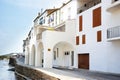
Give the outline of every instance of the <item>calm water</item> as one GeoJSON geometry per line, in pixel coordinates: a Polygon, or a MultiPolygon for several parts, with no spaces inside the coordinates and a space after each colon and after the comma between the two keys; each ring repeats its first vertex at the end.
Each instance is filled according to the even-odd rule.
{"type": "Polygon", "coordinates": [[[0,60],[0,80],[15,80],[15,76],[13,71],[8,71],[8,69],[12,68],[8,65],[8,61],[6,60],[0,60]]]}

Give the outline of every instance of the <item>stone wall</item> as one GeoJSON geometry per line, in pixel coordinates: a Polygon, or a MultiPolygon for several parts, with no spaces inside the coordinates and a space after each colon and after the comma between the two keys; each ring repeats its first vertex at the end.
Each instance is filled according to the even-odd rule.
{"type": "Polygon", "coordinates": [[[9,59],[9,65],[14,66],[15,66],[16,62],[16,59],[11,57],[9,59]]]}
{"type": "Polygon", "coordinates": [[[17,80],[61,80],[59,79],[54,77],[46,74],[40,71],[34,69],[34,68],[26,66],[27,65],[20,64],[16,64],[15,68],[15,72],[17,80]]]}

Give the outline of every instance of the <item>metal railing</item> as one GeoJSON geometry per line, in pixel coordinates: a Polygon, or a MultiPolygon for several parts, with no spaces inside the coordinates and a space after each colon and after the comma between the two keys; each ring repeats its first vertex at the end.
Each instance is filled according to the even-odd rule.
{"type": "Polygon", "coordinates": [[[25,40],[23,44],[23,46],[29,45],[29,40],[25,40]]]}
{"type": "Polygon", "coordinates": [[[120,37],[120,26],[115,26],[117,27],[114,27],[107,29],[107,37],[108,39],[113,38],[115,38],[120,37]]]}
{"type": "Polygon", "coordinates": [[[30,40],[26,41],[26,45],[29,45],[29,41],[30,40]]]}
{"type": "Polygon", "coordinates": [[[102,0],[93,0],[91,1],[84,4],[84,5],[77,9],[77,12],[78,14],[94,6],[102,2],[100,1],[102,0]]]}

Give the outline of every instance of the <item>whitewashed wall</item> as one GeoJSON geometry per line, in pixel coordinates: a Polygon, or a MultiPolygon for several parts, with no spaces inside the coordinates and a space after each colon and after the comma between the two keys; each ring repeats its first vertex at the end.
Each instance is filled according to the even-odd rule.
{"type": "Polygon", "coordinates": [[[120,10],[110,13],[106,11],[106,10],[111,3],[111,1],[109,0],[102,0],[102,3],[87,10],[78,15],[77,20],[76,35],[79,35],[80,37],[80,41],[81,41],[82,41],[82,38],[81,38],[84,33],[86,36],[86,44],[82,45],[81,42],[80,42],[80,45],[78,46],[76,46],[76,53],[75,64],[76,62],[75,66],[76,68],[78,67],[78,63],[77,60],[78,62],[77,54],[80,53],[89,53],[90,55],[90,70],[100,71],[107,72],[116,73],[120,73],[120,67],[119,69],[120,65],[119,63],[120,53],[120,40],[116,41],[108,42],[107,39],[107,28],[116,26],[120,25],[120,10]],[[102,7],[102,25],[98,27],[93,28],[92,25],[92,13],[93,9],[94,9],[98,7],[102,6],[100,7],[102,7]],[[78,20],[80,15],[84,16],[83,17],[83,30],[82,32],[78,32],[79,28],[79,20],[78,20]],[[102,42],[97,42],[97,31],[98,31],[101,30],[102,32],[102,42]]]}

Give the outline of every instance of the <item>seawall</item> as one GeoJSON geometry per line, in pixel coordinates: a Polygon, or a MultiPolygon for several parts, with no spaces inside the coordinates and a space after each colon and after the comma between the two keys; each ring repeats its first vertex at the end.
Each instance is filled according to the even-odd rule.
{"type": "Polygon", "coordinates": [[[42,72],[35,69],[33,68],[35,67],[29,66],[22,64],[17,63],[15,66],[15,70],[16,78],[18,80],[61,80],[59,79],[54,77],[46,74],[42,72]]]}

